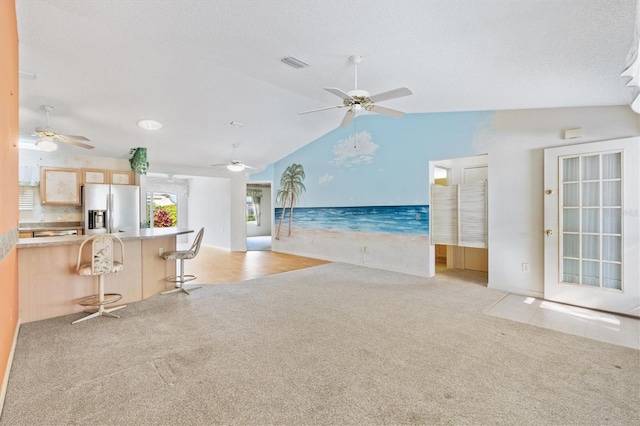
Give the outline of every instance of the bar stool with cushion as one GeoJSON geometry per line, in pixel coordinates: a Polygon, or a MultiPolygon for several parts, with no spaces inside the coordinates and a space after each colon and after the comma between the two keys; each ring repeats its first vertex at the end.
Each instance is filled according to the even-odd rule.
{"type": "Polygon", "coordinates": [[[127,307],[124,305],[106,309],[105,306],[116,302],[122,298],[122,294],[104,292],[104,275],[123,271],[124,249],[122,240],[115,236],[104,234],[99,234],[87,238],[81,245],[79,250],[76,271],[79,275],[92,276],[98,276],[98,293],[94,295],[81,299],[78,303],[83,306],[92,307],[84,312],[92,313],[71,323],[74,324],[100,316],[106,316],[116,318],[120,317],[111,312],[127,307]],[[90,241],[91,249],[91,261],[83,263],[83,250],[90,241]]]}
{"type": "Polygon", "coordinates": [[[187,260],[195,258],[199,251],[203,236],[204,228],[201,228],[196,236],[192,245],[188,250],[178,250],[164,253],[162,257],[166,260],[180,260],[180,275],[171,276],[165,279],[168,281],[175,283],[175,288],[161,293],[161,294],[165,294],[182,291],[190,295],[190,291],[203,287],[201,285],[188,287],[188,289],[184,287],[184,283],[191,281],[197,278],[195,275],[185,274],[184,264],[184,260],[187,260]]]}

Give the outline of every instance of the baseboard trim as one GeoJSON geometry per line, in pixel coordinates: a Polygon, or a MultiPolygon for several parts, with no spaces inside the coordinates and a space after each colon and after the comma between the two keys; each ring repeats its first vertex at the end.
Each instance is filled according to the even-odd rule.
{"type": "Polygon", "coordinates": [[[0,417],[1,419],[8,384],[9,376],[11,370],[12,364],[17,342],[17,338],[19,333],[20,325],[20,320],[18,320],[14,335],[11,349],[7,365],[5,371],[4,378],[0,392],[0,417]]]}

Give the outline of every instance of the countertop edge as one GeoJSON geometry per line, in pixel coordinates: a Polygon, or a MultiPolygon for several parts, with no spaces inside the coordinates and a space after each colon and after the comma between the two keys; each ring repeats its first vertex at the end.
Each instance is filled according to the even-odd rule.
{"type": "MultiPolygon", "coordinates": [[[[140,230],[116,233],[109,235],[115,235],[124,241],[130,240],[162,238],[195,232],[191,229],[177,228],[168,228],[150,229],[140,230]]],[[[92,235],[82,235],[80,236],[64,236],[50,237],[28,238],[21,238],[16,245],[18,249],[22,248],[39,247],[78,244],[92,235]]]]}

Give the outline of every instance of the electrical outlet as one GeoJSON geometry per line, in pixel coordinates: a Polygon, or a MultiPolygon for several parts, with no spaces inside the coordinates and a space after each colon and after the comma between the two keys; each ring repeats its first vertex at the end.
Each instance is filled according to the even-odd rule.
{"type": "Polygon", "coordinates": [[[162,256],[164,252],[164,250],[161,246],[161,248],[159,248],[159,256],[162,256]]]}
{"type": "Polygon", "coordinates": [[[525,272],[529,272],[529,264],[527,263],[522,263],[522,271],[525,272]]]}

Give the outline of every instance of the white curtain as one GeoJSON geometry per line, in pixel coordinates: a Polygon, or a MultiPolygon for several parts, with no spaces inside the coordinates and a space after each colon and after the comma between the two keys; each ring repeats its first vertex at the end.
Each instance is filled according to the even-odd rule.
{"type": "Polygon", "coordinates": [[[247,188],[247,196],[252,198],[254,204],[256,221],[256,226],[261,226],[261,204],[262,190],[258,189],[247,188]]]}

